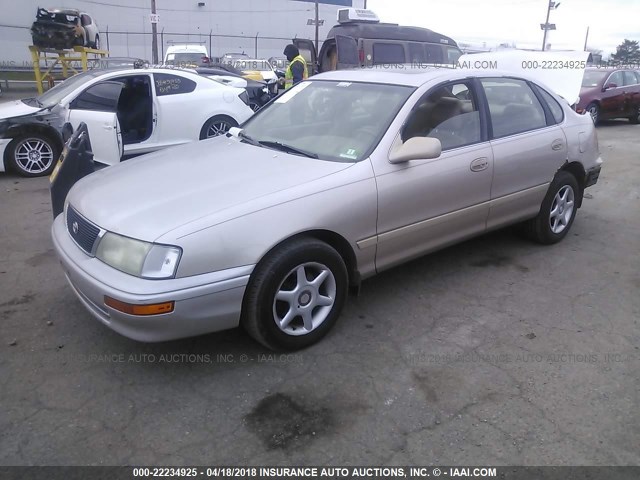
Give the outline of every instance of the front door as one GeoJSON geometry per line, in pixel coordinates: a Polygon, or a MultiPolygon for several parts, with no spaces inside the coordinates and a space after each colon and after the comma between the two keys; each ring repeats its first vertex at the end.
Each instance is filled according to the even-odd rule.
{"type": "Polygon", "coordinates": [[[399,164],[392,164],[387,161],[374,163],[378,193],[378,236],[376,268],[381,270],[484,231],[486,227],[493,171],[493,153],[487,137],[479,102],[472,82],[460,81],[435,87],[418,101],[405,123],[402,131],[393,148],[413,137],[420,136],[438,138],[442,145],[442,154],[436,159],[415,160],[399,164]]]}
{"type": "Polygon", "coordinates": [[[84,91],[70,103],[67,120],[76,130],[83,121],[87,125],[94,161],[106,165],[113,165],[119,163],[122,156],[122,140],[116,112],[122,86],[120,82],[105,81],[92,85],[84,91]]]}

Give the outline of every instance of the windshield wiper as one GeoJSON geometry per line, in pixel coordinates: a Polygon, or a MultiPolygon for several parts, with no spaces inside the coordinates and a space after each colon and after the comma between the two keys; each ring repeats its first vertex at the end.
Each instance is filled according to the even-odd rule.
{"type": "Polygon", "coordinates": [[[298,154],[310,158],[318,159],[319,157],[317,154],[300,149],[280,142],[272,141],[259,141],[259,144],[269,148],[273,148],[290,153],[298,154]]]}
{"type": "Polygon", "coordinates": [[[254,139],[242,131],[238,133],[238,136],[243,140],[252,145],[260,147],[262,143],[254,139]]]}

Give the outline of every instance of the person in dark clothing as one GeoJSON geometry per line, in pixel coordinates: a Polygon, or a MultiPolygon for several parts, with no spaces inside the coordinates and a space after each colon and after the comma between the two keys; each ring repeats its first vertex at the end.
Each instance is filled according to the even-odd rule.
{"type": "Polygon", "coordinates": [[[300,82],[308,78],[308,74],[306,60],[300,55],[299,50],[295,45],[290,44],[285,47],[283,54],[286,56],[290,63],[285,74],[285,90],[300,82]]]}

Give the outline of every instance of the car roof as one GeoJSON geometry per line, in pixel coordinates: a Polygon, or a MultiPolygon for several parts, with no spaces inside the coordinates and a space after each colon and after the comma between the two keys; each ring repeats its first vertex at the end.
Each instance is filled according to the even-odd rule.
{"type": "Polygon", "coordinates": [[[390,40],[432,43],[452,46],[457,47],[457,43],[452,38],[429,29],[421,27],[403,26],[397,24],[385,23],[361,23],[356,22],[352,23],[339,24],[332,27],[326,38],[333,38],[337,35],[344,35],[359,39],[390,40]]]}
{"type": "MultiPolygon", "coordinates": [[[[368,67],[359,69],[341,70],[327,72],[311,77],[314,79],[389,84],[418,87],[432,80],[442,78],[458,79],[470,76],[501,76],[496,74],[496,70],[484,71],[478,70],[469,71],[445,67],[433,67],[429,66],[421,67],[415,67],[409,64],[390,67],[383,66],[375,67],[368,67]]],[[[512,73],[510,75],[505,73],[503,76],[519,76],[512,73]]]]}

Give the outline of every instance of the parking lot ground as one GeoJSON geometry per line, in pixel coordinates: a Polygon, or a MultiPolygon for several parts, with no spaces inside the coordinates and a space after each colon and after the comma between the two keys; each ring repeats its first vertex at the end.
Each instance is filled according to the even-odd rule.
{"type": "Polygon", "coordinates": [[[640,244],[640,128],[621,121],[599,126],[600,147],[606,162],[598,184],[590,189],[569,236],[558,245],[543,247],[521,239],[510,230],[495,232],[394,269],[364,283],[360,296],[351,298],[337,326],[319,345],[284,357],[264,350],[239,330],[160,344],[140,344],[114,333],[92,318],[75,298],[53,253],[49,230],[52,221],[47,178],[27,179],[0,173],[0,465],[97,465],[334,464],[640,465],[640,244]]]}

